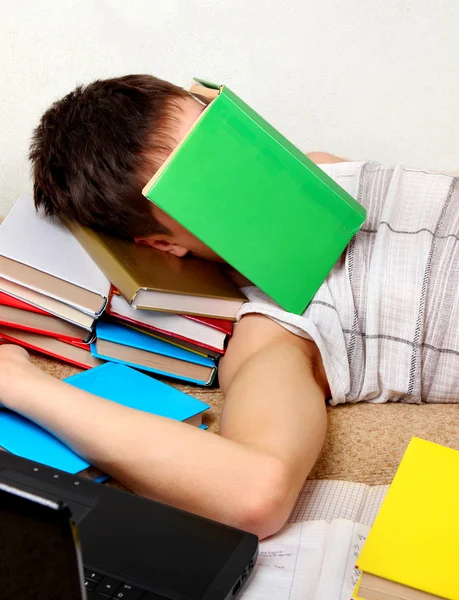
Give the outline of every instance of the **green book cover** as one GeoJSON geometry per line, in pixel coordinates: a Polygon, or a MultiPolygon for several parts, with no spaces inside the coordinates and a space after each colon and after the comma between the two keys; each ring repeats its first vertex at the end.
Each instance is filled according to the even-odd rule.
{"type": "Polygon", "coordinates": [[[209,103],[190,131],[143,190],[144,195],[192,233],[288,311],[298,314],[303,312],[354,234],[358,231],[365,218],[365,209],[291,143],[228,88],[198,80],[199,84],[192,87],[191,92],[206,97],[209,103]]]}

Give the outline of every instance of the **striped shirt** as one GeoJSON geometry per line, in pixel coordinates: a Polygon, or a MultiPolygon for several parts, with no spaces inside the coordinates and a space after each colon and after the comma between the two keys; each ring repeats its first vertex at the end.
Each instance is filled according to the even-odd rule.
{"type": "Polygon", "coordinates": [[[406,169],[400,165],[389,167],[370,162],[321,165],[323,169],[367,209],[367,219],[338,261],[302,316],[287,313],[255,287],[243,288],[250,301],[243,306],[238,316],[251,313],[266,314],[296,334],[313,340],[320,350],[331,392],[331,404],[364,401],[380,403],[388,401],[420,402],[459,402],[459,178],[439,173],[406,169]]]}

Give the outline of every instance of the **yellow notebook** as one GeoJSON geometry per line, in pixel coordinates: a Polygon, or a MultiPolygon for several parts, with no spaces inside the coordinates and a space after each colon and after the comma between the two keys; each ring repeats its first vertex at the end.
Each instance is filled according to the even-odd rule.
{"type": "Polygon", "coordinates": [[[358,560],[358,567],[364,572],[450,600],[459,600],[459,452],[418,438],[412,438],[358,560]]]}

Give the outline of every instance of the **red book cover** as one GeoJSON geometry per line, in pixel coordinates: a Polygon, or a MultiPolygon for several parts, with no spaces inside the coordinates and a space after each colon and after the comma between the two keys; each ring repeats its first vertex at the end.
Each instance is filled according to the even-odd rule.
{"type": "Polygon", "coordinates": [[[50,313],[36,307],[16,298],[5,293],[0,291],[0,305],[10,306],[14,308],[18,308],[22,310],[26,310],[27,311],[45,315],[50,315],[50,313]]]}
{"type": "Polygon", "coordinates": [[[119,321],[129,323],[135,325],[140,328],[144,329],[171,337],[193,344],[204,349],[210,350],[219,354],[224,354],[225,350],[223,349],[213,347],[197,340],[191,339],[179,334],[170,332],[148,324],[141,322],[135,320],[119,314],[108,309],[107,314],[115,318],[119,321]]]}
{"type": "Polygon", "coordinates": [[[62,338],[55,338],[63,342],[74,346],[82,349],[88,352],[90,352],[90,344],[88,343],[83,342],[79,340],[69,340],[62,338]]]}
{"type": "Polygon", "coordinates": [[[69,343],[63,340],[56,338],[51,338],[37,334],[26,333],[13,329],[9,330],[1,326],[0,331],[0,344],[5,343],[13,343],[34,351],[44,354],[74,365],[84,369],[89,369],[104,363],[102,361],[91,356],[89,344],[75,343],[76,342],[69,343]],[[52,343],[49,343],[50,339],[52,343]]]}
{"type": "Polygon", "coordinates": [[[88,344],[78,339],[71,337],[59,336],[51,332],[43,330],[39,328],[25,326],[19,323],[14,323],[5,321],[0,318],[0,326],[11,327],[20,330],[52,338],[83,348],[89,345],[88,344]]]}
{"type": "Polygon", "coordinates": [[[213,328],[221,331],[228,335],[231,335],[233,331],[233,327],[234,323],[232,321],[221,319],[216,319],[207,317],[203,317],[191,315],[182,315],[191,320],[197,321],[207,325],[213,328]]]}
{"type": "Polygon", "coordinates": [[[88,344],[94,337],[94,333],[86,330],[75,325],[69,324],[55,316],[41,310],[28,310],[21,307],[24,303],[13,298],[14,302],[7,300],[8,304],[0,302],[0,326],[21,330],[50,337],[71,343],[88,344]]]}
{"type": "MultiPolygon", "coordinates": [[[[233,331],[233,327],[234,323],[231,321],[223,319],[217,319],[192,315],[187,315],[183,314],[182,317],[199,322],[222,332],[227,335],[231,335],[233,331]]],[[[116,287],[112,286],[110,291],[108,307],[111,305],[111,297],[115,295],[119,296],[120,294],[116,287]]],[[[117,318],[121,318],[124,320],[128,320],[127,318],[111,313],[109,307],[108,313],[117,318]]],[[[156,330],[162,333],[169,333],[169,332],[151,327],[152,330],[156,330]]],[[[184,337],[183,337],[175,336],[186,341],[196,342],[184,337]]],[[[208,346],[203,346],[208,348],[215,349],[208,346]]],[[[136,323],[135,319],[130,321],[136,323]]]]}

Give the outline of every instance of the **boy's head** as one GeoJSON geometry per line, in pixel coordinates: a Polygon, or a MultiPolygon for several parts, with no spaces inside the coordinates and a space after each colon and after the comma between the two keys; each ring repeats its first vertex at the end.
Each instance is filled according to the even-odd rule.
{"type": "Polygon", "coordinates": [[[30,153],[33,168],[35,204],[49,215],[76,221],[91,228],[136,241],[182,256],[188,251],[205,258],[218,259],[216,255],[196,238],[143,196],[141,190],[187,132],[205,107],[182,88],[149,75],[129,75],[122,77],[96,81],[86,86],[78,86],[75,90],[53,104],[42,117],[32,139],[30,153]]]}

